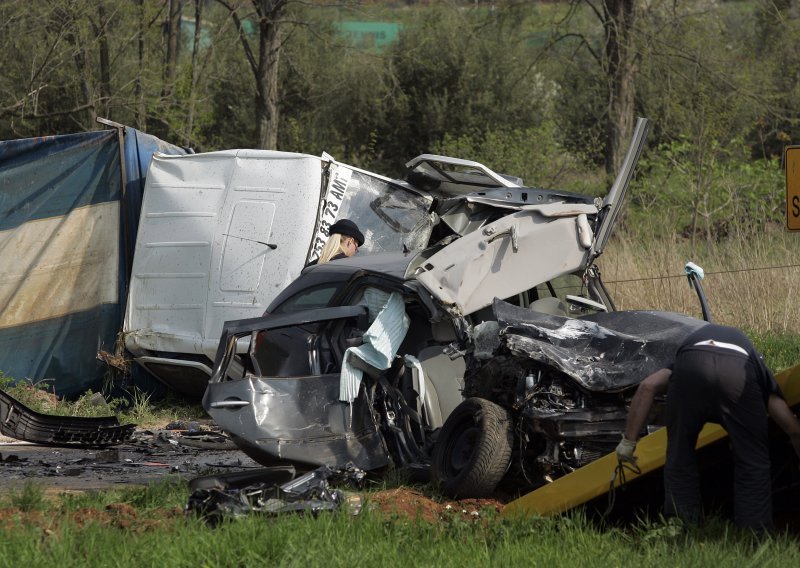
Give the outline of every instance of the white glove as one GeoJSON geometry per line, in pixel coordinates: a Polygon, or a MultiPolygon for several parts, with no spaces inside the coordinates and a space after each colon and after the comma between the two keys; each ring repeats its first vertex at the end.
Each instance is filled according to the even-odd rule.
{"type": "Polygon", "coordinates": [[[636,466],[637,458],[633,455],[637,444],[637,442],[626,439],[624,435],[616,448],[616,452],[619,462],[627,462],[636,466]]]}

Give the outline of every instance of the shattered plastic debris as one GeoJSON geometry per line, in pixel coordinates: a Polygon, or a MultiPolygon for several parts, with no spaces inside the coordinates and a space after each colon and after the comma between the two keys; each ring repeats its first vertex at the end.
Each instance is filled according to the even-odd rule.
{"type": "Polygon", "coordinates": [[[46,415],[32,410],[0,389],[0,434],[24,441],[52,446],[71,447],[100,447],[120,444],[130,440],[135,429],[133,424],[121,425],[115,416],[101,417],[78,417],[46,415]]]}
{"type": "Polygon", "coordinates": [[[215,441],[211,448],[197,447],[187,444],[187,432],[137,430],[128,442],[110,447],[89,449],[79,446],[57,447],[0,439],[0,473],[4,487],[18,485],[30,480],[68,490],[94,490],[122,484],[147,484],[173,475],[188,479],[209,471],[236,470],[258,467],[256,463],[237,449],[227,437],[213,429],[212,425],[201,423],[203,430],[190,436],[215,441]],[[167,434],[177,440],[178,444],[173,444],[167,434]],[[223,445],[230,449],[220,450],[223,445]]]}
{"type": "Polygon", "coordinates": [[[203,430],[199,422],[193,421],[175,421],[171,422],[164,427],[165,430],[174,430],[192,432],[197,432],[203,430]]]}
{"type": "Polygon", "coordinates": [[[187,514],[195,514],[202,517],[214,527],[224,518],[238,518],[252,514],[278,515],[286,513],[332,511],[344,509],[352,515],[357,515],[361,511],[362,503],[360,495],[331,487],[345,485],[354,488],[362,488],[366,472],[349,464],[340,470],[324,466],[295,478],[294,467],[276,467],[222,475],[197,478],[189,483],[193,490],[186,507],[187,514]]]}

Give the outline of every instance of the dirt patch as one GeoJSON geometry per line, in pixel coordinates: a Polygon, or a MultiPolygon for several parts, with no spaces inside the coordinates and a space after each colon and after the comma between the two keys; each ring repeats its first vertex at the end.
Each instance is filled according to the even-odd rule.
{"type": "Polygon", "coordinates": [[[24,511],[15,507],[0,509],[0,527],[7,531],[20,526],[36,527],[48,534],[65,524],[74,527],[81,528],[93,523],[130,532],[139,533],[160,529],[177,519],[185,517],[182,508],[160,508],[151,510],[144,513],[125,503],[112,503],[103,508],[86,507],[73,510],[57,509],[24,511]]]}
{"type": "Polygon", "coordinates": [[[388,519],[398,518],[412,520],[419,520],[431,523],[436,523],[461,518],[465,520],[478,520],[484,518],[489,514],[498,514],[502,511],[505,504],[501,501],[493,499],[438,500],[428,496],[419,491],[412,488],[402,487],[373,493],[368,496],[368,506],[384,515],[388,519]]]}
{"type": "MultiPolygon", "coordinates": [[[[0,439],[0,476],[4,477],[0,489],[0,497],[23,491],[29,483],[42,490],[54,515],[43,518],[38,505],[28,512],[13,508],[0,509],[0,528],[9,524],[22,523],[50,530],[59,523],[68,523],[81,527],[89,523],[96,523],[128,530],[146,531],[172,518],[175,512],[165,510],[161,512],[141,511],[122,503],[98,509],[90,508],[65,512],[58,506],[58,498],[68,493],[147,485],[161,480],[178,478],[187,480],[204,474],[237,471],[262,467],[230,444],[223,444],[212,435],[190,436],[189,430],[138,431],[131,442],[107,449],[65,448],[46,447],[10,439],[0,439]]],[[[472,521],[485,520],[500,513],[508,499],[478,499],[448,500],[422,489],[411,487],[400,487],[361,495],[369,506],[388,520],[419,521],[430,523],[450,522],[457,519],[472,521]]]]}

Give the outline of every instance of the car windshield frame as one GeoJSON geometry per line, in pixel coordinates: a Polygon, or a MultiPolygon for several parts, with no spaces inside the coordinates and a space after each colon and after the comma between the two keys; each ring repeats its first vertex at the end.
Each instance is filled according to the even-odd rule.
{"type": "Polygon", "coordinates": [[[356,223],[366,240],[359,248],[359,254],[373,254],[385,252],[415,251],[422,250],[427,244],[433,229],[433,220],[429,212],[434,202],[432,196],[415,190],[382,176],[333,161],[324,205],[321,210],[316,233],[307,259],[309,263],[318,258],[329,234],[329,228],[336,220],[347,219],[356,223]]]}
{"type": "Polygon", "coordinates": [[[358,248],[360,253],[369,254],[407,250],[421,250],[428,241],[432,228],[428,213],[431,202],[429,198],[393,183],[354,169],[339,210],[339,218],[346,218],[354,221],[365,236],[365,243],[358,248]]]}
{"type": "Polygon", "coordinates": [[[331,301],[344,286],[345,281],[329,281],[304,288],[280,303],[271,313],[276,315],[281,314],[289,314],[324,308],[329,306],[331,301]],[[310,296],[314,296],[314,300],[310,303],[302,303],[307,300],[310,296]],[[318,299],[316,298],[321,291],[326,293],[318,299]]]}

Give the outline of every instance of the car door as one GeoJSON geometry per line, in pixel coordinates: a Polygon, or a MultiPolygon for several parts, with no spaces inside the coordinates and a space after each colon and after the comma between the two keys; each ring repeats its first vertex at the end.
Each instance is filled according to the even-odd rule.
{"type": "Polygon", "coordinates": [[[621,168],[607,196],[603,201],[598,218],[598,225],[596,229],[596,237],[592,247],[592,258],[599,256],[603,251],[608,241],[623,203],[637,163],[643,149],[650,127],[649,119],[639,117],[637,121],[631,143],[621,168]]]}

